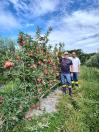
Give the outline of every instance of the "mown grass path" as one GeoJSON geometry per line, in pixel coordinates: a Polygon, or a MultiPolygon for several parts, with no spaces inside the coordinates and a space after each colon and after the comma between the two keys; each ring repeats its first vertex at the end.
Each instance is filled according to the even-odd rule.
{"type": "Polygon", "coordinates": [[[30,119],[34,116],[39,116],[45,114],[43,113],[48,113],[57,112],[57,106],[59,102],[59,100],[62,94],[62,91],[60,89],[56,89],[50,93],[47,97],[43,98],[41,98],[39,103],[35,109],[33,108],[34,109],[30,109],[30,111],[28,111],[26,115],[26,119],[30,119]]]}

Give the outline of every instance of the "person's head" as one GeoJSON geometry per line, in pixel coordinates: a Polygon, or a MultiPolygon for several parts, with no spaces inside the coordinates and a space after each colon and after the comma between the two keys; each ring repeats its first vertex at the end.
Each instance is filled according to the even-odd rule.
{"type": "Polygon", "coordinates": [[[73,54],[69,53],[69,57],[72,57],[72,55],[73,54]]]}
{"type": "Polygon", "coordinates": [[[68,52],[64,52],[64,58],[68,58],[69,57],[69,53],[68,52]]]}
{"type": "Polygon", "coordinates": [[[72,56],[74,59],[77,55],[76,54],[76,52],[72,52],[72,56]]]}

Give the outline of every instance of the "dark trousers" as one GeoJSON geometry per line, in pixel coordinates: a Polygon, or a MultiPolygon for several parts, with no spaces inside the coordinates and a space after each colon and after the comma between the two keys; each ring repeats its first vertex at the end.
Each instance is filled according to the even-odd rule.
{"type": "Polygon", "coordinates": [[[75,84],[77,87],[78,85],[78,72],[73,72],[73,77],[72,75],[71,79],[74,85],[75,84]]]}

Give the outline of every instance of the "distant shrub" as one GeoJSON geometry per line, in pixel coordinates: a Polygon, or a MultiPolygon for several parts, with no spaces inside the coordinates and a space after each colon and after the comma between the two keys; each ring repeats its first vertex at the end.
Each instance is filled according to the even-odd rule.
{"type": "Polygon", "coordinates": [[[86,64],[87,66],[99,68],[99,53],[98,53],[94,55],[86,62],[86,64]]]}

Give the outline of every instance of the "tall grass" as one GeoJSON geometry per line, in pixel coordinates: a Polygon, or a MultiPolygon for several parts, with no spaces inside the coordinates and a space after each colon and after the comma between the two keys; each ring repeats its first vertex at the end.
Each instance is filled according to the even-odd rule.
{"type": "Polygon", "coordinates": [[[95,67],[99,68],[99,52],[94,55],[90,57],[91,58],[87,60],[86,65],[90,67],[95,67]]]}
{"type": "MultiPolygon", "coordinates": [[[[72,99],[73,100],[69,100],[69,103],[75,108],[72,108],[71,113],[69,109],[67,110],[70,114],[70,115],[66,122],[65,120],[64,127],[64,131],[69,132],[98,132],[99,130],[99,74],[96,70],[92,68],[82,67],[80,81],[81,82],[80,87],[77,91],[76,89],[77,92],[72,99]],[[72,102],[75,102],[76,106],[78,105],[78,107],[75,107],[72,102]]],[[[67,102],[64,104],[67,109],[67,102]]]]}

